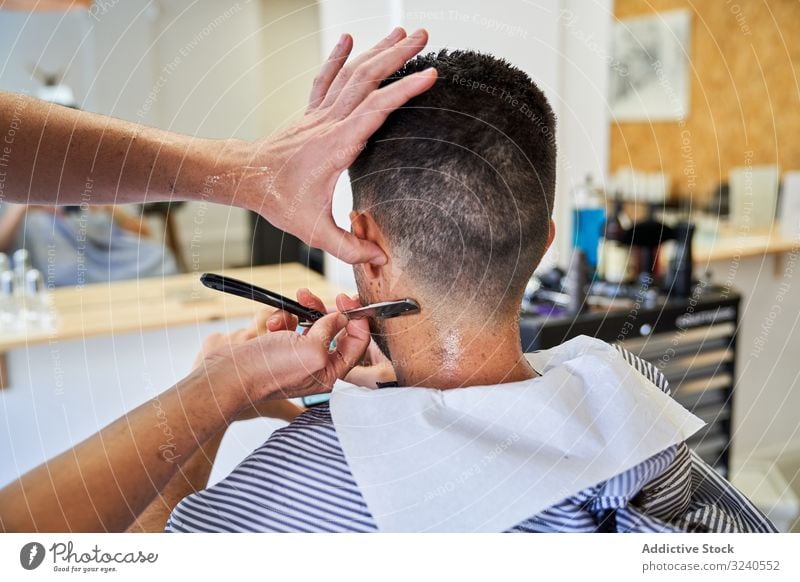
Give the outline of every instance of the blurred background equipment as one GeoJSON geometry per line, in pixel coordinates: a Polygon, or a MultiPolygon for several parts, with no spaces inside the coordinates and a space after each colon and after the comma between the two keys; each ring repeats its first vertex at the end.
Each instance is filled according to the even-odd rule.
{"type": "Polygon", "coordinates": [[[185,202],[157,202],[142,205],[142,214],[144,218],[157,217],[162,222],[164,235],[164,244],[174,258],[178,272],[187,272],[189,269],[184,254],[177,224],[176,213],[181,207],[185,205],[185,202]]]}
{"type": "Polygon", "coordinates": [[[54,329],[56,322],[56,315],[50,301],[50,297],[44,285],[42,274],[39,270],[32,268],[29,253],[24,249],[15,250],[12,261],[4,253],[0,253],[0,334],[11,335],[45,331],[54,329]]]}
{"type": "Polygon", "coordinates": [[[592,269],[596,268],[598,261],[598,246],[605,217],[604,200],[597,186],[593,183],[591,175],[587,175],[585,181],[574,189],[572,195],[573,204],[572,219],[573,247],[582,251],[586,259],[588,266],[592,269]]]}
{"type": "Polygon", "coordinates": [[[779,183],[779,172],[776,165],[762,165],[756,166],[733,167],[729,172],[730,222],[735,227],[756,230],[770,229],[774,225],[779,183]]]}
{"type": "Polygon", "coordinates": [[[51,287],[71,286],[129,279],[135,279],[175,274],[177,270],[174,258],[169,248],[160,240],[154,238],[150,228],[140,215],[132,214],[138,207],[106,206],[62,207],[26,206],[3,204],[0,208],[0,251],[12,252],[24,249],[28,263],[46,275],[46,286],[51,287]]]}

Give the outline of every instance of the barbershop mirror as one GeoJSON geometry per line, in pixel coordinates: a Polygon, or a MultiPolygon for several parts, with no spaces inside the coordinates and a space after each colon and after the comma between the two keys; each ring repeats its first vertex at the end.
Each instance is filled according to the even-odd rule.
{"type": "MultiPolygon", "coordinates": [[[[0,54],[4,55],[0,73],[0,90],[25,93],[68,106],[205,138],[235,137],[252,141],[277,130],[301,115],[320,56],[317,4],[296,0],[237,2],[202,0],[193,3],[148,0],[5,3],[0,12],[0,54]]],[[[36,206],[19,207],[0,200],[0,251],[10,256],[18,249],[26,248],[33,266],[44,273],[48,264],[56,266],[51,284],[59,286],[300,260],[321,270],[321,256],[247,211],[200,202],[88,208],[87,204],[64,208],[36,206]]],[[[84,195],[90,199],[93,187],[89,178],[84,195]]]]}

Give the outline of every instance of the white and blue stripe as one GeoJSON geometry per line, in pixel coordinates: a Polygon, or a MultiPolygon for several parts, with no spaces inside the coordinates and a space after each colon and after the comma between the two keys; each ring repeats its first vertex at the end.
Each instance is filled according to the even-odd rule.
{"type": "MultiPolygon", "coordinates": [[[[222,481],[181,501],[170,516],[166,529],[171,532],[377,532],[378,528],[350,471],[337,437],[328,405],[322,405],[304,413],[288,426],[276,432],[222,481]]],[[[683,444],[667,449],[625,472],[568,498],[512,528],[511,532],[773,532],[776,528],[747,499],[683,444]]],[[[669,393],[666,379],[655,367],[619,347],[625,360],[662,390],[669,393]]]]}

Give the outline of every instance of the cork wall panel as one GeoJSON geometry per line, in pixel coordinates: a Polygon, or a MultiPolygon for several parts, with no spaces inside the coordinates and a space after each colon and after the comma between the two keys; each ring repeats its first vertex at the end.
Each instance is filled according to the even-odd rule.
{"type": "Polygon", "coordinates": [[[610,171],[626,166],[648,171],[662,171],[671,175],[673,195],[702,204],[719,182],[726,180],[730,167],[777,162],[782,170],[800,169],[800,1],[791,0],[616,0],[614,16],[618,19],[685,8],[692,13],[690,57],[690,96],[689,115],[681,122],[611,122],[610,171]]]}

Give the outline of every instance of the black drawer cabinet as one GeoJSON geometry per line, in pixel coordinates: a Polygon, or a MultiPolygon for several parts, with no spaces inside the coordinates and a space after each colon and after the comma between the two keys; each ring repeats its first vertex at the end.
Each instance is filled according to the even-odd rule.
{"type": "Polygon", "coordinates": [[[523,313],[521,317],[521,339],[525,352],[550,348],[579,335],[589,335],[621,346],[658,367],[668,379],[674,398],[708,424],[689,440],[688,444],[707,462],[723,475],[728,474],[736,358],[736,339],[739,321],[740,296],[736,293],[705,289],[690,299],[657,301],[653,308],[639,305],[605,308],[576,316],[534,316],[523,313]]]}

